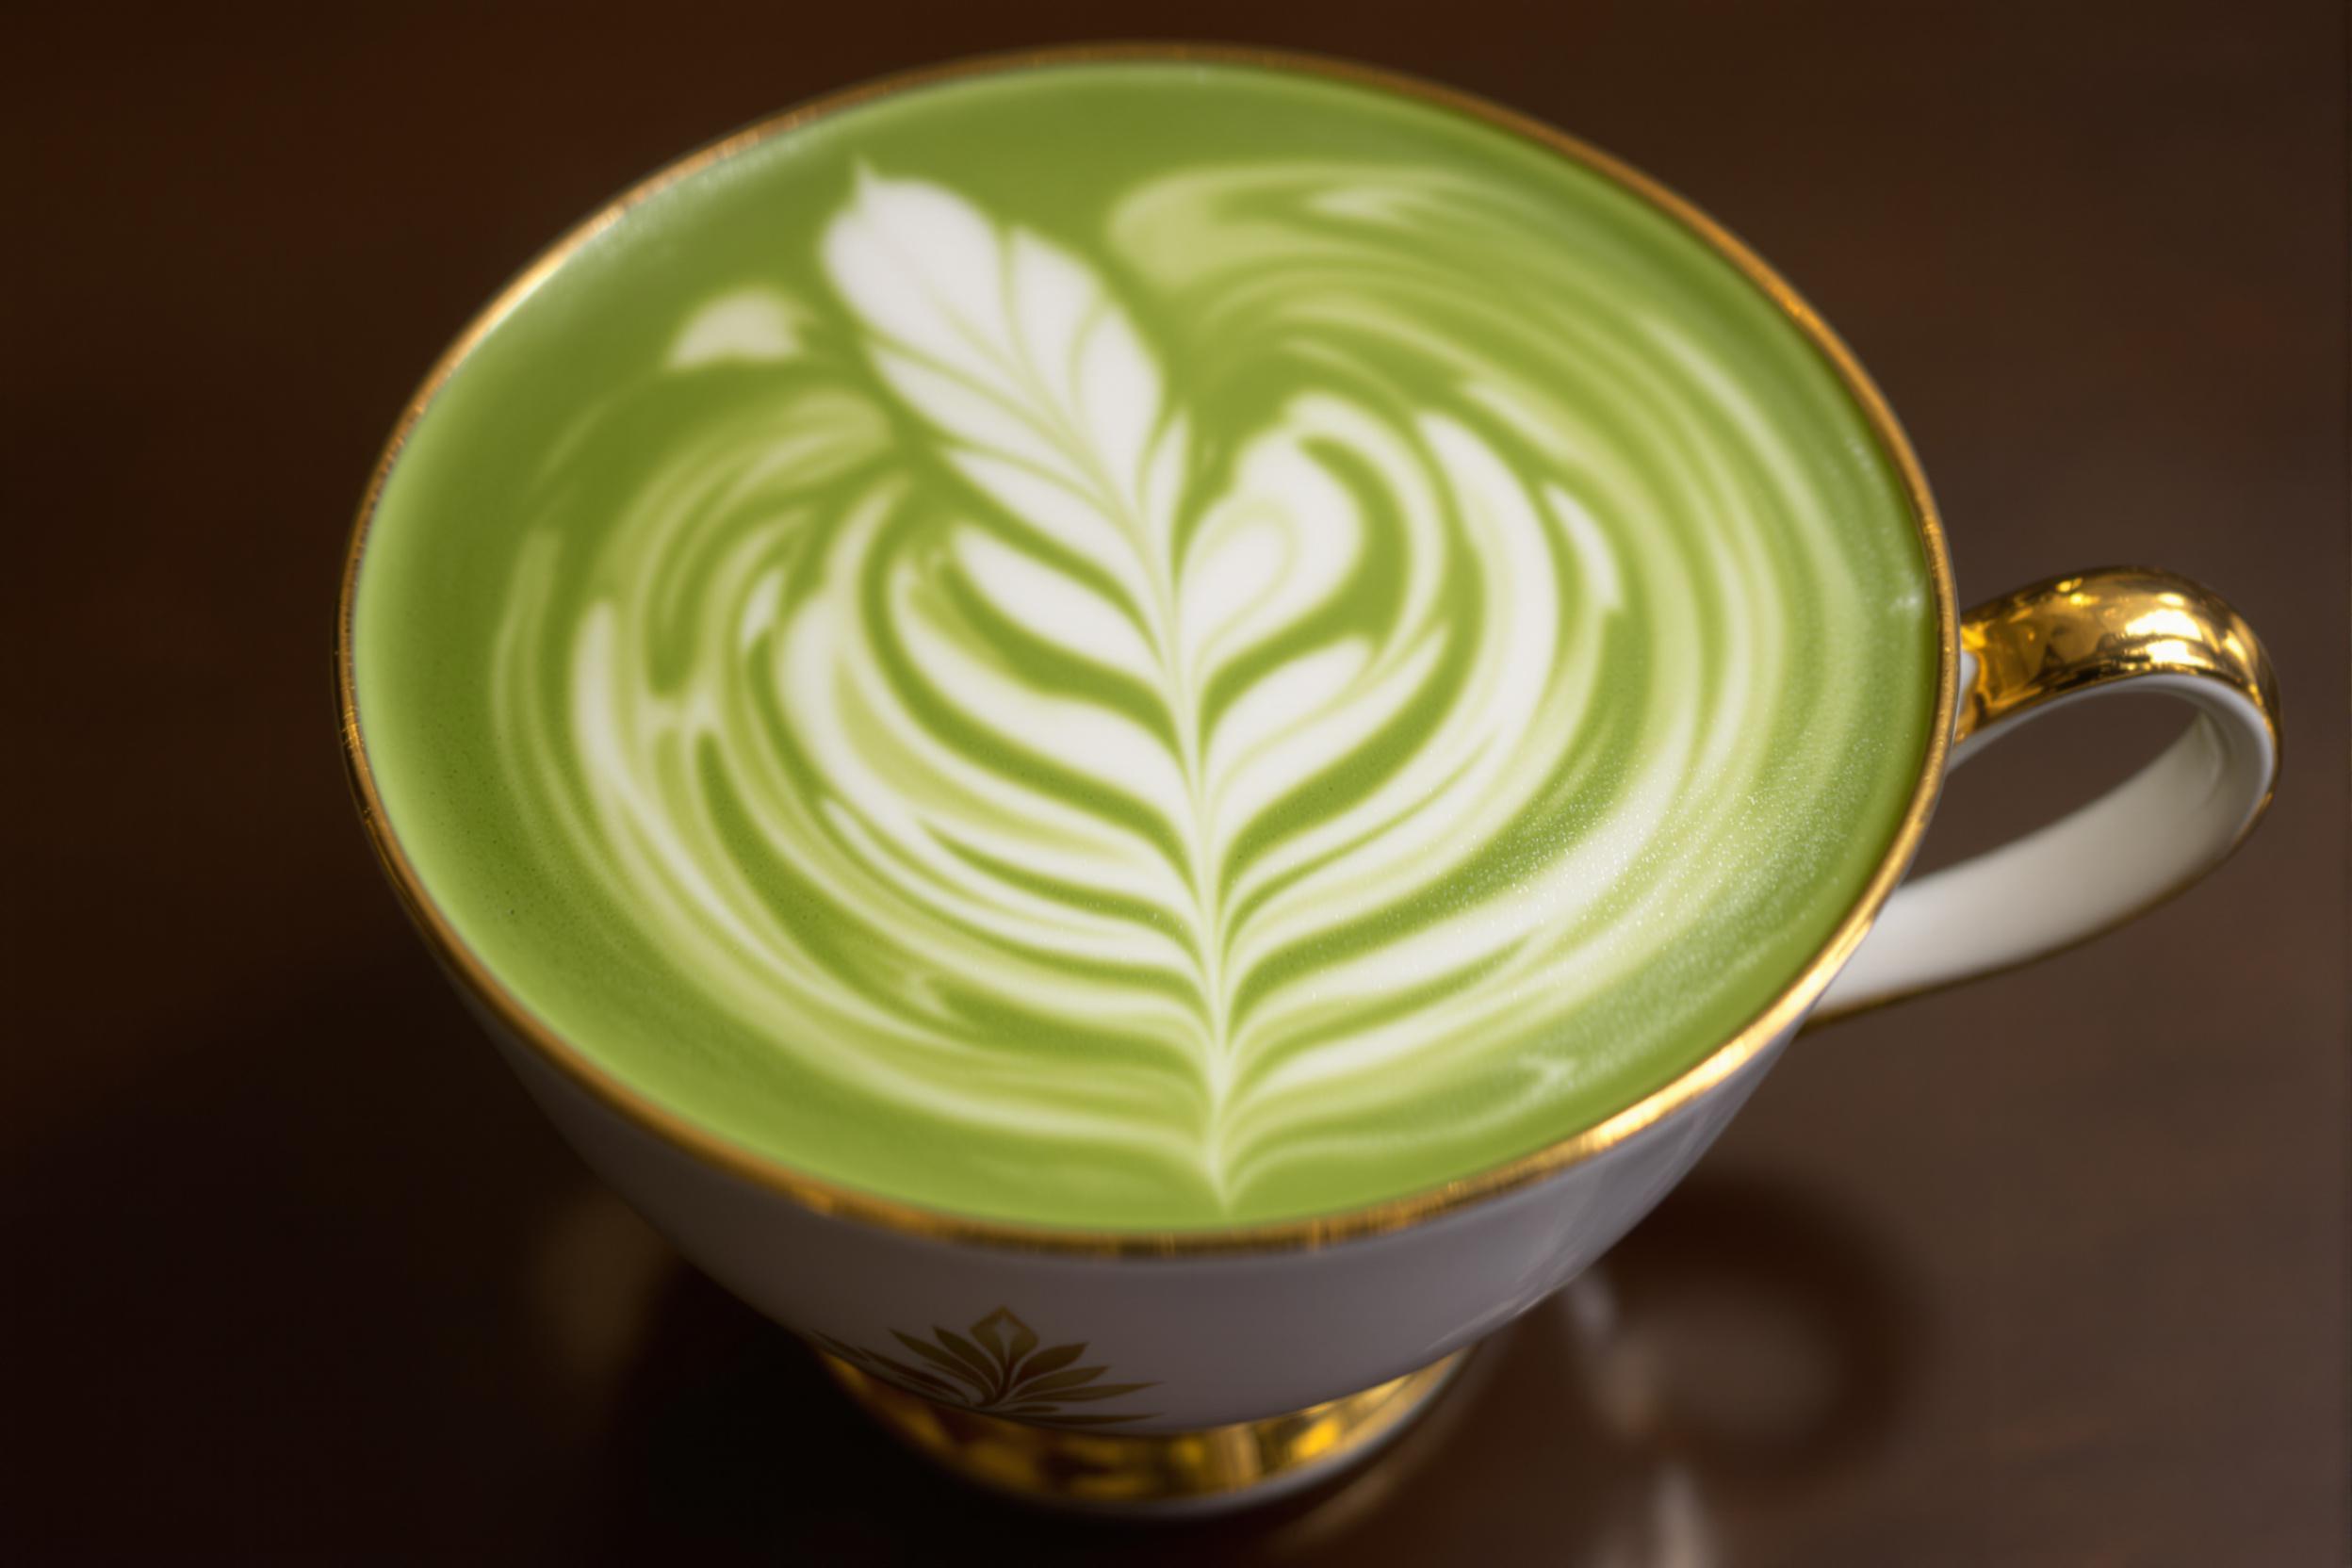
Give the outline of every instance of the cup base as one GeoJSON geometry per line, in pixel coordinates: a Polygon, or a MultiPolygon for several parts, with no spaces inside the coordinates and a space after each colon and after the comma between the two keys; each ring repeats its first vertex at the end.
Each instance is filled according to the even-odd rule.
{"type": "Polygon", "coordinates": [[[1450,1380],[1472,1351],[1466,1348],[1414,1372],[1361,1392],[1284,1414],[1227,1426],[1156,1434],[1109,1434],[1041,1428],[947,1406],[902,1390],[832,1356],[819,1353],[827,1370],[853,1400],[908,1446],[962,1478],[1042,1505],[1121,1513],[1206,1513],[1271,1500],[1330,1478],[1365,1459],[1403,1431],[1450,1380]]]}

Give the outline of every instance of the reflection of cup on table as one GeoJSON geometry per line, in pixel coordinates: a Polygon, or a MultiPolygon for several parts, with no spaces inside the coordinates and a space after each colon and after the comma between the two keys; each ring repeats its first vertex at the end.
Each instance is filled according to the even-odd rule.
{"type": "Polygon", "coordinates": [[[1068,1501],[1202,1503],[1301,1482],[1374,1446],[1444,1382],[1451,1358],[1577,1274],[1688,1169],[1804,1019],[1961,979],[2089,935],[2202,874],[2260,814],[2277,760],[2276,699],[2254,636],[2219,599],[2159,572],[2056,579],[1959,616],[1928,491],[1885,404],[1823,326],[1738,242],[1640,176],[1543,127],[1426,86],[1328,62],[1143,47],[1073,52],[924,73],[766,122],[660,174],[548,252],[458,341],[395,436],[354,533],[340,647],[346,743],[366,818],[398,890],[529,1086],[593,1165],[720,1281],[825,1349],[841,1379],[907,1438],[981,1479],[1068,1501]],[[1950,763],[2033,710],[2131,681],[2192,704],[2191,731],[2133,781],[2043,832],[1896,891],[1950,763]]]}
{"type": "Polygon", "coordinates": [[[1710,1164],[1601,1261],[1486,1343],[1430,1416],[1390,1452],[1313,1496],[1302,1515],[1262,1510],[1250,1522],[1279,1558],[1367,1547],[1385,1560],[1504,1560],[1525,1552],[1529,1511],[1498,1499],[1541,1499],[1545,1560],[1563,1563],[1715,1563],[1727,1541],[1746,1541],[1754,1510],[1777,1515],[1873,1457],[1913,1396],[1924,1338],[1920,1298],[1894,1237],[1872,1236],[1825,1194],[1720,1172],[1710,1164]]]}

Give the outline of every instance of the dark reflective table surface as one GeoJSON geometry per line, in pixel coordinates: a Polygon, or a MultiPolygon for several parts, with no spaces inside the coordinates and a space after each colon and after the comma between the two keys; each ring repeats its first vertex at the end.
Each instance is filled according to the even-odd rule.
{"type": "MultiPolygon", "coordinates": [[[[0,1560],[1483,1562],[1563,1564],[2333,1563],[2346,1558],[2344,16],[2332,5],[1574,4],[1365,14],[1335,4],[849,8],[225,7],[53,10],[19,22],[1,102],[12,159],[1,621],[10,641],[0,1178],[8,1460],[0,1468],[0,1560]],[[1427,1423],[1351,1483],[1247,1518],[1154,1528],[1038,1516],[941,1482],[861,1423],[799,1348],[693,1271],[571,1158],[482,1042],[382,889],[350,813],[334,743],[326,652],[344,529],[378,442],[440,343],[541,243],[637,174],[727,126],[847,80],[957,53],[1109,33],[1217,37],[1348,53],[1483,92],[1576,131],[1665,179],[1754,242],[1842,330],[1907,422],[1945,507],[1965,602],[2068,566],[2145,560],[2219,587],[2268,639],[2285,683],[2289,766],[2270,822],[2210,883],[2122,933],[2048,965],[1840,1025],[1799,1043],[1697,1175],[1585,1281],[1489,1346],[1427,1423]]],[[[1970,767],[1947,799],[1931,858],[2015,833],[2123,776],[2176,722],[2160,703],[2039,727],[1970,767]]]]}

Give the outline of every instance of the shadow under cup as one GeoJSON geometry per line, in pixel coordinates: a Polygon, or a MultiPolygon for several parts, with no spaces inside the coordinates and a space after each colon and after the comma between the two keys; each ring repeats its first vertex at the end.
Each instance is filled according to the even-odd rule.
{"type": "MultiPolygon", "coordinates": [[[[1442,89],[1349,65],[1236,51],[1143,47],[1085,50],[960,65],[860,89],[763,122],[665,170],[555,245],[483,313],[431,374],[384,454],[355,529],[345,578],[337,658],[344,743],[364,822],[408,911],[527,1087],[589,1164],[708,1274],[817,1347],[839,1383],[901,1438],[966,1477],[1034,1498],[1082,1506],[1199,1511],[1310,1486],[1393,1438],[1451,1380],[1470,1348],[1574,1280],[1685,1176],[1825,993],[1838,1010],[1947,983],[2079,939],[2199,875],[2252,826],[2276,767],[2276,693],[2254,636],[2218,599],[2160,573],[2106,573],[2052,580],[1959,617],[1934,502],[1899,428],[1857,365],[1788,286],[1720,228],[1641,175],[1552,130],[1442,89]],[[1682,1068],[1629,1088],[1517,1156],[1371,1201],[1237,1224],[1130,1228],[982,1218],[821,1177],[749,1147],[614,1070],[528,1007],[451,915],[403,838],[446,803],[414,792],[394,811],[380,779],[384,736],[364,725],[357,621],[371,524],[414,432],[479,347],[564,266],[623,224],[631,207],[776,137],[824,134],[829,117],[896,92],[1060,64],[1210,64],[1348,85],[1462,117],[1597,175],[1685,229],[1801,335],[1859,413],[1912,523],[1933,636],[1914,699],[1920,741],[1884,843],[1864,843],[1858,886],[1767,998],[1682,1068]],[[2153,678],[2197,708],[2197,727],[2154,767],[2074,819],[1905,890],[1861,963],[1839,981],[1911,861],[1953,751],[1990,738],[2002,724],[2124,680],[2153,678]],[[1986,934],[1985,911],[2008,906],[2033,865],[2057,865],[2063,884],[2036,921],[1986,934]],[[2113,872],[2115,846],[2173,823],[2173,851],[2113,872]]],[[[818,329],[789,312],[743,310],[709,342],[681,338],[673,354],[796,347],[818,329]]],[[[487,591],[454,568],[439,583],[452,596],[487,591]]],[[[466,754],[481,776],[498,776],[498,756],[466,754]]],[[[400,743],[432,745],[432,724],[417,722],[400,743]]],[[[841,414],[841,441],[863,438],[853,415],[841,414]]]]}

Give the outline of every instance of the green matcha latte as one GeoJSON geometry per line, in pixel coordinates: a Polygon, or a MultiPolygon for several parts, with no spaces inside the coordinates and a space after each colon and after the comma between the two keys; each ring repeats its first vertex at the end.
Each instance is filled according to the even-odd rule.
{"type": "Polygon", "coordinates": [[[1316,74],[1160,60],[1014,69],[889,93],[750,142],[626,209],[483,335],[414,427],[368,528],[351,627],[357,715],[391,832],[453,931],[524,1007],[596,1068],[723,1137],[822,1179],[948,1212],[1079,1228],[1222,1227],[1351,1208],[1469,1175],[1585,1129],[1690,1067],[1772,1001],[1839,923],[1887,850],[1919,774],[1934,690],[1935,614],[1924,553],[1892,460],[1853,394],[1784,311],[1675,219],[1562,153],[1449,108],[1316,74]]]}

